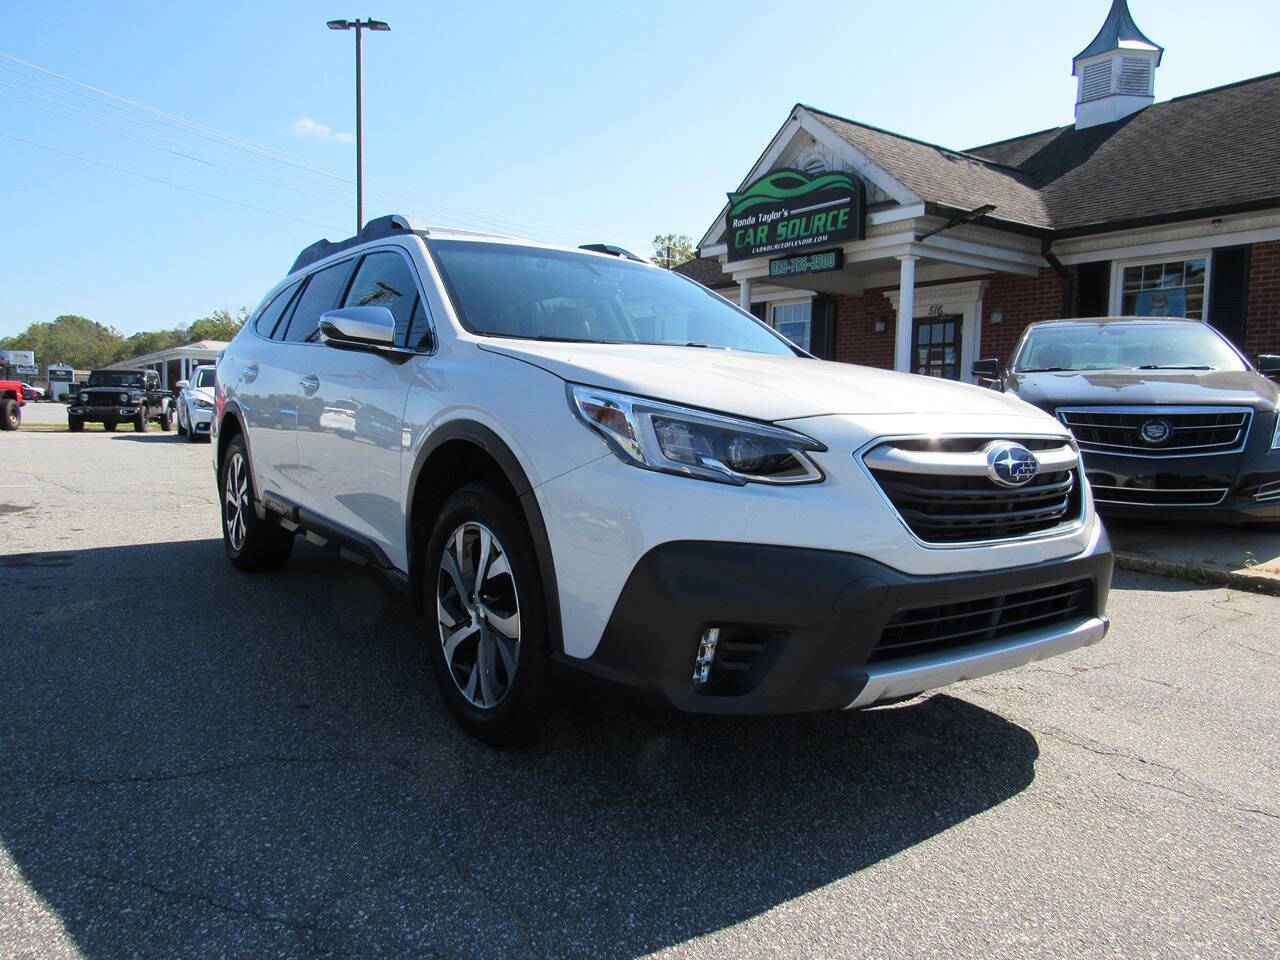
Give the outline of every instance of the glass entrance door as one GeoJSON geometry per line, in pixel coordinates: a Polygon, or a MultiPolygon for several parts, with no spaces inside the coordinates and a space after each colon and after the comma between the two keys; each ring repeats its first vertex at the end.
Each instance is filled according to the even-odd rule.
{"type": "Polygon", "coordinates": [[[955,380],[961,379],[960,357],[961,353],[961,334],[963,317],[959,315],[920,317],[914,321],[913,344],[913,372],[922,375],[955,380]]]}

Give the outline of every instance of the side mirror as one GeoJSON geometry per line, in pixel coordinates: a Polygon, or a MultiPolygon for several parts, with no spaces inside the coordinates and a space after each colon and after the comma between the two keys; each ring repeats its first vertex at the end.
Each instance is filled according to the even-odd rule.
{"type": "Polygon", "coordinates": [[[997,380],[1001,378],[1002,374],[1002,365],[1000,360],[992,358],[993,359],[983,359],[975,361],[972,365],[972,374],[977,378],[989,380],[997,380]]]}
{"type": "Polygon", "coordinates": [[[183,379],[178,381],[175,386],[177,390],[181,391],[187,389],[190,385],[188,380],[183,379]]]}
{"type": "Polygon", "coordinates": [[[329,311],[321,315],[319,325],[320,339],[326,345],[341,349],[363,349],[370,350],[391,349],[394,344],[395,322],[390,310],[382,306],[356,306],[329,311]]]}
{"type": "Polygon", "coordinates": [[[1271,355],[1263,354],[1256,357],[1256,365],[1258,370],[1263,376],[1270,377],[1274,377],[1280,374],[1280,355],[1271,355]]]}

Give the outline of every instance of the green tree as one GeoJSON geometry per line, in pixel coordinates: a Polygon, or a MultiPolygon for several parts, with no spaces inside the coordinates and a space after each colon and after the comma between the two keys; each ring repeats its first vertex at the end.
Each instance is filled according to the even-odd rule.
{"type": "Polygon", "coordinates": [[[38,366],[45,368],[50,363],[66,363],[78,369],[90,369],[106,365],[117,359],[126,342],[124,337],[117,331],[78,315],[60,315],[54,321],[33,323],[23,332],[0,341],[0,349],[19,349],[35,351],[38,366]]]}
{"type": "Polygon", "coordinates": [[[185,329],[177,328],[167,330],[139,332],[127,338],[116,356],[115,360],[125,360],[182,345],[188,342],[185,329]]]}
{"type": "Polygon", "coordinates": [[[652,240],[655,253],[653,259],[654,263],[667,269],[672,269],[695,258],[696,252],[688,235],[670,233],[657,235],[652,240]]]}
{"type": "Polygon", "coordinates": [[[248,318],[249,313],[246,308],[240,307],[234,316],[228,309],[217,309],[210,314],[193,322],[186,331],[187,343],[203,340],[230,341],[239,331],[248,318]]]}

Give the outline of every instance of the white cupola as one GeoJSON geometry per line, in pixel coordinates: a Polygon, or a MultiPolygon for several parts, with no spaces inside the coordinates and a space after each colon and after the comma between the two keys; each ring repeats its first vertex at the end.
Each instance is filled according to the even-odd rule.
{"type": "Polygon", "coordinates": [[[1152,104],[1154,100],[1154,73],[1161,60],[1163,49],[1144,35],[1134,22],[1126,0],[1113,0],[1109,13],[1097,36],[1073,61],[1073,73],[1077,79],[1076,128],[1081,129],[1118,120],[1152,104]]]}

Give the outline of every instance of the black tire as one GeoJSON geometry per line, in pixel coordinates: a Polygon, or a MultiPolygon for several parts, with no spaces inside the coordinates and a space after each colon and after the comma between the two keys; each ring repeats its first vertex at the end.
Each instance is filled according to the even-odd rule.
{"type": "Polygon", "coordinates": [[[224,455],[219,480],[223,540],[227,555],[233,565],[242,570],[253,571],[276,569],[287,561],[293,549],[295,535],[274,523],[258,517],[255,508],[257,501],[243,437],[238,435],[230,440],[224,455]]]}
{"type": "Polygon", "coordinates": [[[82,418],[78,417],[68,417],[68,428],[70,432],[82,432],[84,428],[84,422],[82,418]]]}
{"type": "Polygon", "coordinates": [[[117,429],[118,423],[115,421],[106,421],[102,424],[104,432],[113,432],[117,429]]]}
{"type": "Polygon", "coordinates": [[[16,400],[9,398],[4,398],[0,403],[0,430],[10,431],[19,429],[21,422],[21,409],[16,400]]]}
{"type": "Polygon", "coordinates": [[[173,430],[173,415],[171,409],[166,406],[162,411],[160,418],[160,424],[162,431],[167,432],[173,430]]]}
{"type": "Polygon", "coordinates": [[[139,409],[133,420],[133,424],[135,432],[148,432],[149,426],[148,409],[144,406],[139,409]]]}
{"type": "Polygon", "coordinates": [[[421,566],[423,597],[427,612],[426,645],[439,691],[462,728],[473,737],[495,746],[513,746],[534,739],[552,710],[555,696],[549,668],[550,642],[541,574],[532,540],[518,505],[509,494],[488,483],[476,483],[459,489],[449,498],[428,537],[421,566]],[[498,573],[476,586],[475,576],[483,546],[481,528],[498,544],[491,552],[495,568],[504,556],[509,574],[498,573]],[[466,562],[453,566],[463,580],[457,580],[446,568],[446,550],[452,558],[461,554],[466,562]],[[466,634],[446,656],[446,640],[466,634]],[[462,550],[454,549],[457,531],[464,530],[462,550]],[[469,587],[458,589],[470,577],[469,587]],[[493,622],[505,622],[501,630],[493,622]],[[512,620],[516,636],[511,639],[512,620]]]}

